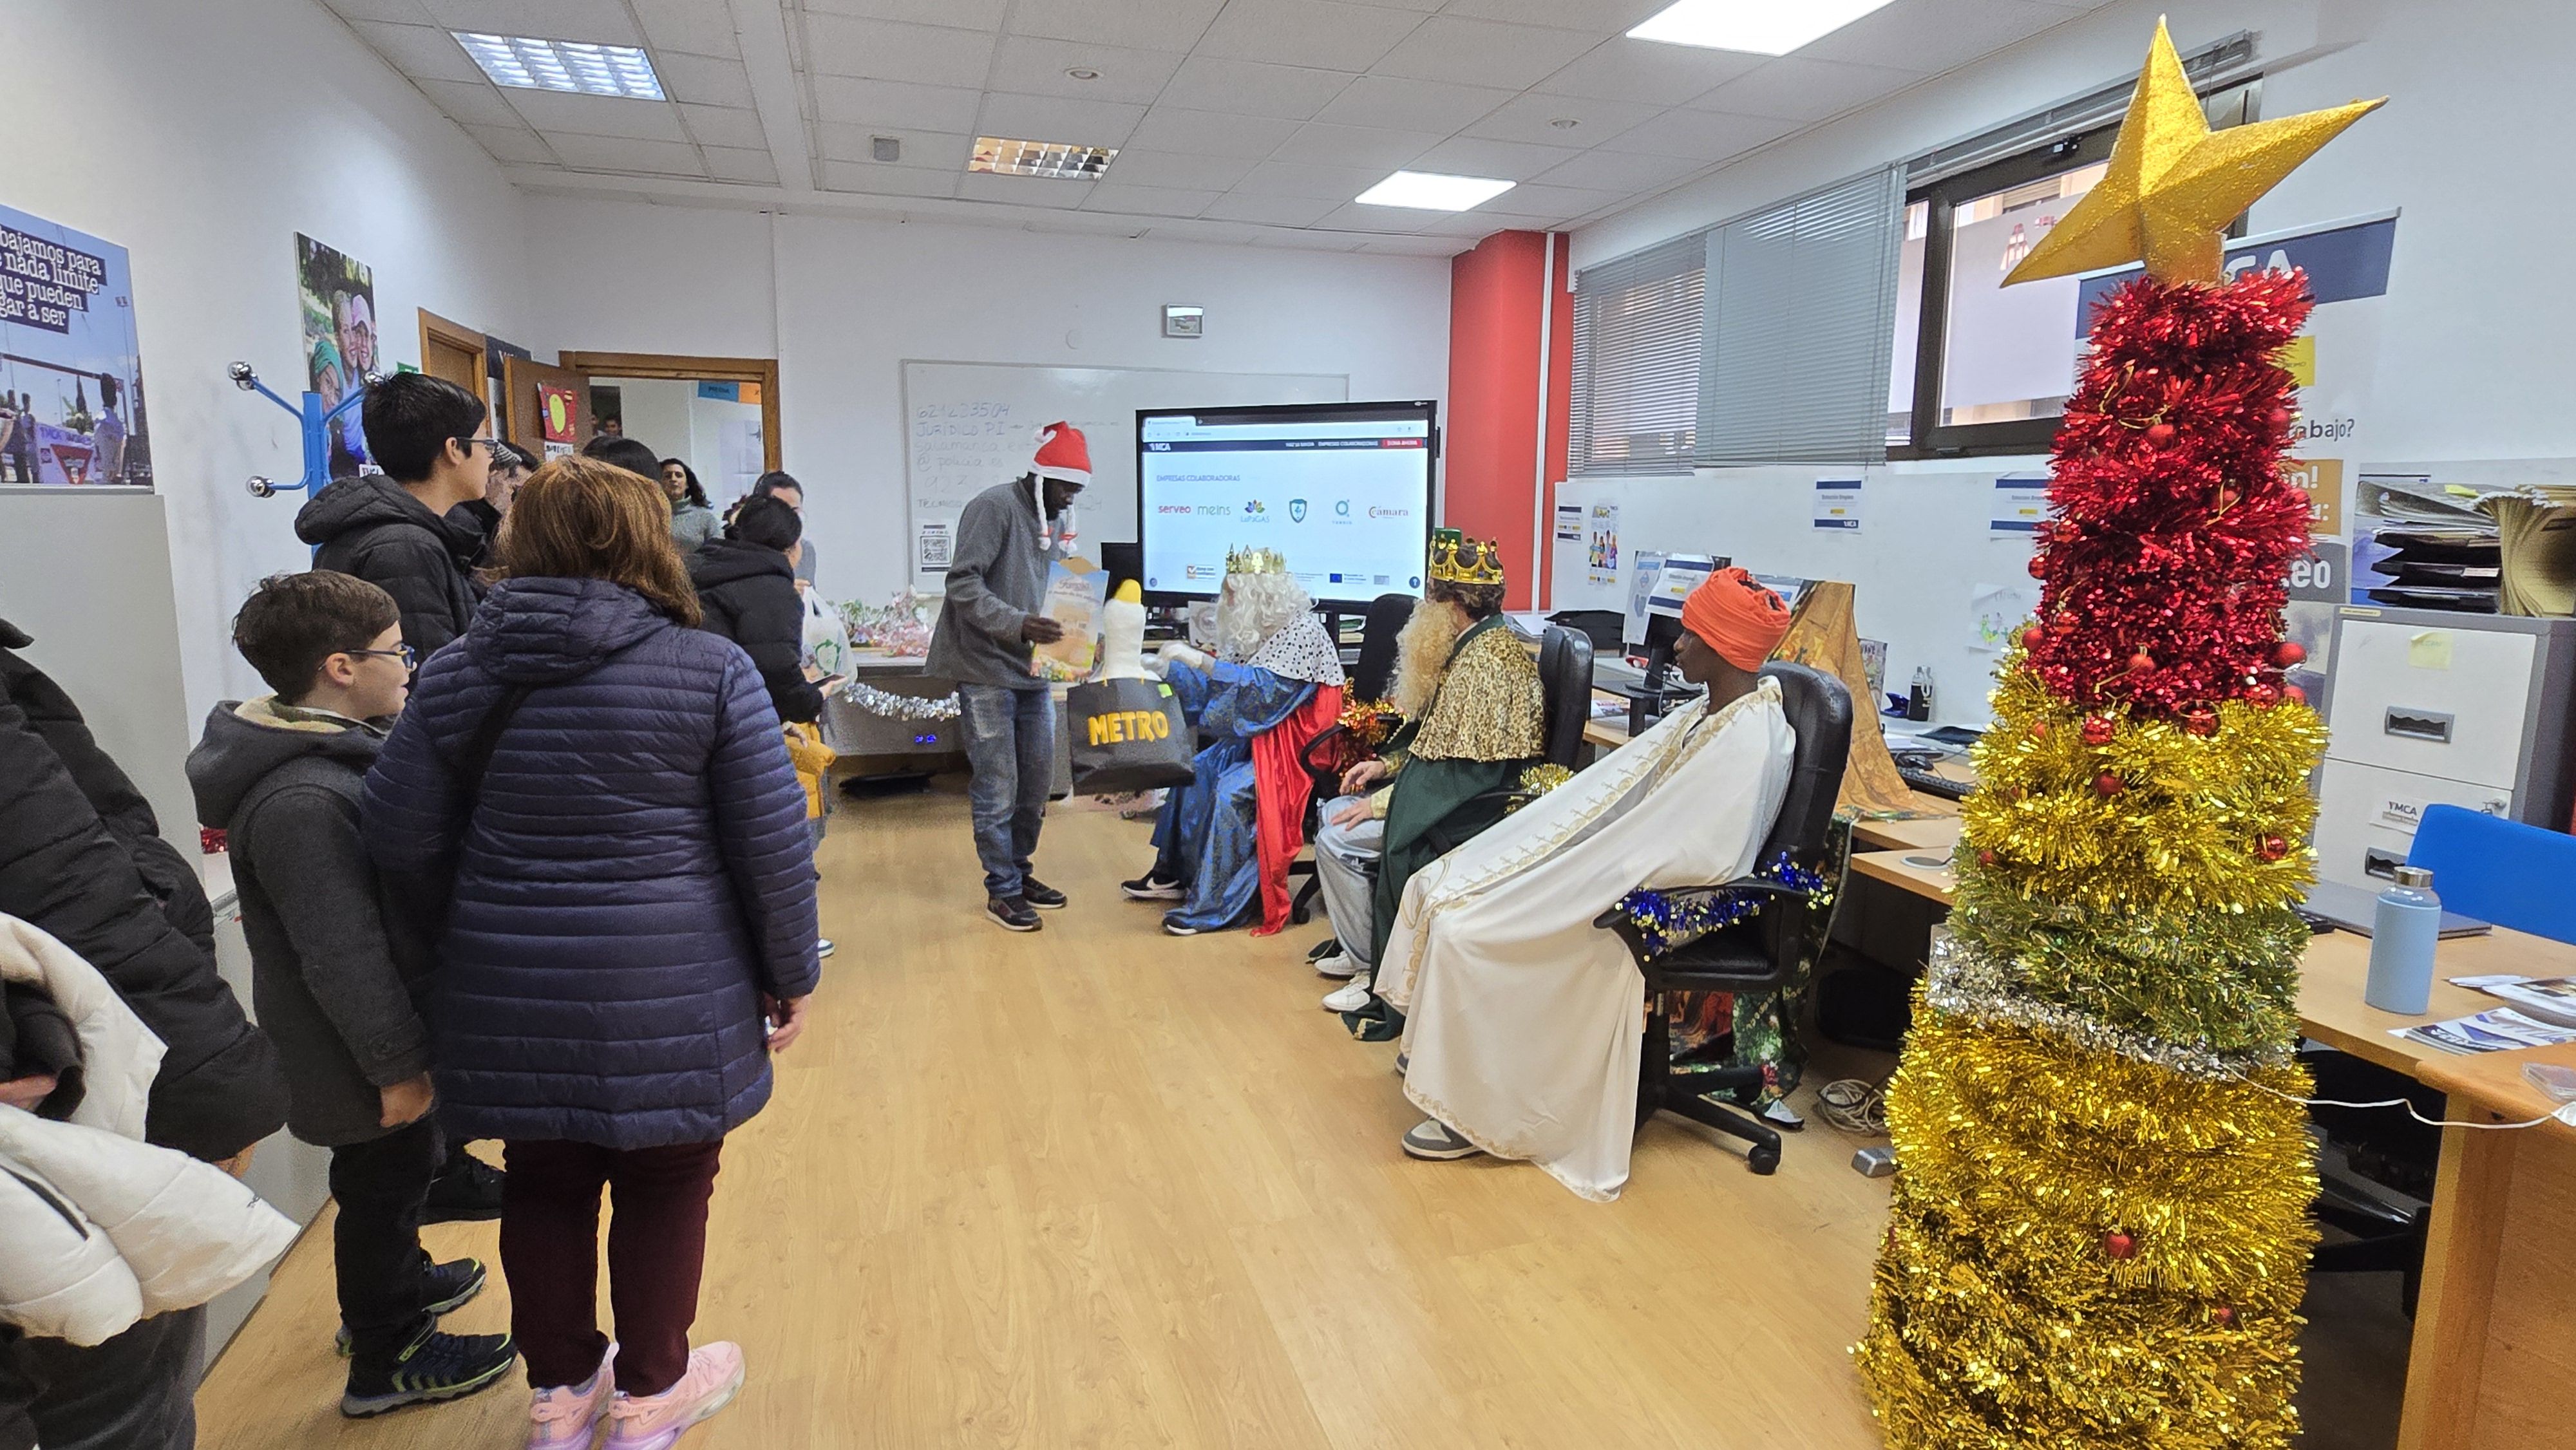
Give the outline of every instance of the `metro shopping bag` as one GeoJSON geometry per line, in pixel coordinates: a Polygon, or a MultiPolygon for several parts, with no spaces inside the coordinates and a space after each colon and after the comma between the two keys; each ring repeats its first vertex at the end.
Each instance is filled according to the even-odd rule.
{"type": "Polygon", "coordinates": [[[1178,699],[1167,685],[1152,679],[1110,679],[1075,685],[1068,690],[1066,700],[1074,789],[1081,794],[1119,794],[1189,783],[1193,778],[1194,740],[1178,699]]]}

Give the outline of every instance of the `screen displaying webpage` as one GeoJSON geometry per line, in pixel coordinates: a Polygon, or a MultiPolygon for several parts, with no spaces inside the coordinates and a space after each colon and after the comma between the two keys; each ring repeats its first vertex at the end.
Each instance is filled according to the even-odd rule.
{"type": "Polygon", "coordinates": [[[1151,592],[1213,595],[1222,583],[1226,558],[1236,547],[1278,550],[1310,595],[1320,601],[1365,601],[1389,592],[1419,594],[1423,588],[1432,482],[1431,424],[1428,417],[1362,420],[1293,416],[1247,421],[1232,413],[1219,422],[1194,415],[1151,415],[1140,420],[1140,519],[1144,586],[1151,592]]]}

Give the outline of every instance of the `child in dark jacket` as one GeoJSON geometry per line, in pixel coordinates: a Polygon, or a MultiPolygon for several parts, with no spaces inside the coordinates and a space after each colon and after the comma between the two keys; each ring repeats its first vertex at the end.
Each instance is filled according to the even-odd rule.
{"type": "Polygon", "coordinates": [[[516,1359],[510,1336],[439,1334],[436,1319],[479,1293],[487,1272],[472,1258],[434,1265],[419,1243],[419,1228],[443,1148],[431,1111],[430,1042],[409,990],[431,955],[381,888],[359,833],[360,785],[386,737],[378,724],[403,708],[411,660],[396,601],[376,584],[321,570],[266,579],[236,617],[234,643],[277,693],[216,708],[187,764],[202,824],[226,829],[253,968],[255,1009],[284,1062],[290,1095],[288,1127],[299,1138],[332,1149],[329,1182],[339,1206],[333,1240],[344,1349],[353,1356],[341,1412],[354,1418],[463,1395],[498,1382],[516,1359]]]}
{"type": "Polygon", "coordinates": [[[802,555],[801,520],[794,508],[774,497],[754,497],[738,509],[724,536],[710,540],[685,561],[704,614],[700,627],[739,644],[761,674],[776,713],[783,722],[812,723],[822,715],[823,690],[804,670],[804,606],[796,587],[796,562],[802,555]]]}

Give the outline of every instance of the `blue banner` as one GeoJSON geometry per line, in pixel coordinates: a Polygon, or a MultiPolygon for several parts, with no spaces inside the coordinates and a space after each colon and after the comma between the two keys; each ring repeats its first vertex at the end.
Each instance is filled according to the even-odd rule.
{"type": "MultiPolygon", "coordinates": [[[[2305,270],[2316,302],[2320,305],[2385,295],[2392,261],[2396,220],[2392,217],[2270,239],[2231,244],[2225,251],[2225,268],[2231,280],[2253,266],[2285,271],[2295,267],[2305,270]]],[[[2095,307],[2119,287],[2143,274],[2143,266],[2088,278],[2082,282],[2075,319],[2079,337],[2089,333],[2095,307]]]]}

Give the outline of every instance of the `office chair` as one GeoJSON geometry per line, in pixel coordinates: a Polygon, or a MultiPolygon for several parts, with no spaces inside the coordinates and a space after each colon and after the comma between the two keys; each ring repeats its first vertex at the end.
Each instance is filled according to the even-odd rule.
{"type": "Polygon", "coordinates": [[[1398,664],[1398,639],[1417,602],[1413,595],[1389,592],[1373,600],[1366,611],[1362,643],[1347,685],[1357,699],[1381,700],[1387,697],[1398,664]]]}
{"type": "MultiPolygon", "coordinates": [[[[1805,891],[1757,875],[1726,883],[1671,890],[1749,892],[1770,898],[1762,913],[1685,943],[1660,956],[1652,955],[1643,931],[1616,906],[1596,919],[1595,926],[1618,933],[1644,974],[1648,1013],[1637,1106],[1638,1128],[1661,1109],[1747,1141],[1750,1171],[1764,1176],[1776,1171],[1782,1150],[1778,1133],[1748,1113],[1707,1100],[1707,1094],[1759,1086],[1763,1067],[1740,1064],[1676,1073],[1673,1068],[1666,992],[1774,992],[1787,986],[1801,965],[1808,929],[1805,891]]],[[[1796,738],[1789,780],[1777,818],[1756,858],[1762,864],[1782,859],[1811,870],[1821,864],[1849,751],[1853,703],[1839,679],[1806,665],[1774,661],[1759,672],[1780,685],[1783,707],[1796,738]]]]}
{"type": "MultiPolygon", "coordinates": [[[[1415,596],[1399,593],[1379,595],[1367,608],[1357,663],[1349,672],[1345,688],[1346,701],[1383,700],[1391,688],[1398,661],[1398,639],[1417,602],[1415,596]]],[[[1339,794],[1339,767],[1334,763],[1343,751],[1347,729],[1336,723],[1310,740],[1301,757],[1312,784],[1303,826],[1303,837],[1311,845],[1320,822],[1321,807],[1339,794]]],[[[1309,921],[1320,890],[1311,854],[1290,863],[1289,874],[1306,876],[1292,903],[1291,922],[1302,926],[1309,921]]]]}
{"type": "Polygon", "coordinates": [[[2446,909],[2511,929],[2564,942],[2576,942],[2576,896],[2566,889],[2576,878],[2576,836],[2504,819],[2452,805],[2433,805],[2424,811],[2406,863],[2433,871],[2432,887],[2446,909]]]}

